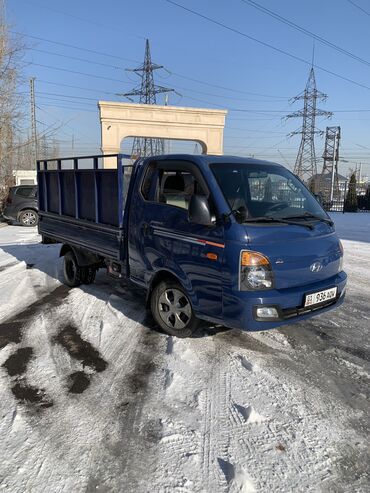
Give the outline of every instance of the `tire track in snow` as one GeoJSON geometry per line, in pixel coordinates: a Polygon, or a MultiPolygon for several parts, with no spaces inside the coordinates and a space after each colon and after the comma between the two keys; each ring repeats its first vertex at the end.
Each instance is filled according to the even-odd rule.
{"type": "Polygon", "coordinates": [[[233,491],[254,491],[254,485],[249,476],[232,450],[231,443],[237,438],[239,457],[243,457],[249,446],[242,438],[245,431],[244,425],[248,420],[254,408],[244,408],[233,401],[232,394],[232,388],[235,383],[235,366],[239,365],[244,373],[244,379],[253,369],[253,365],[249,363],[247,359],[239,354],[230,353],[220,339],[216,338],[216,355],[212,372],[213,377],[208,398],[210,402],[209,411],[204,414],[205,422],[211,421],[210,429],[209,444],[204,450],[207,455],[206,466],[203,470],[203,474],[208,491],[228,492],[233,491]],[[245,414],[245,419],[241,419],[242,409],[245,414]]]}
{"type": "Polygon", "coordinates": [[[243,484],[248,484],[249,491],[253,491],[253,485],[249,477],[230,451],[230,442],[234,435],[238,435],[242,422],[230,410],[232,379],[228,358],[223,347],[223,342],[216,337],[207,337],[183,341],[170,341],[171,350],[166,365],[166,375],[170,372],[171,376],[166,395],[168,410],[176,409],[176,413],[171,413],[171,420],[167,425],[168,439],[162,440],[163,449],[161,453],[162,460],[171,470],[171,479],[165,487],[170,491],[175,488],[186,488],[191,491],[213,491],[217,492],[242,491],[243,484]],[[191,425],[186,424],[189,419],[198,421],[198,429],[195,435],[191,425]],[[189,406],[192,394],[199,402],[194,409],[189,406]],[[198,456],[199,460],[193,460],[191,467],[189,463],[190,458],[198,456]],[[187,407],[186,415],[183,405],[187,407]],[[199,419],[195,417],[199,414],[199,419]]]}
{"type": "MultiPolygon", "coordinates": [[[[126,363],[126,373],[120,377],[121,391],[119,409],[120,437],[115,446],[111,449],[112,457],[114,461],[113,470],[124,482],[126,491],[138,491],[139,484],[150,472],[154,472],[156,465],[156,459],[154,449],[161,437],[161,420],[155,417],[150,411],[151,395],[158,399],[158,393],[157,384],[154,377],[159,369],[158,355],[165,351],[165,338],[159,334],[145,328],[139,331],[138,326],[138,337],[134,339],[134,343],[131,348],[127,348],[129,357],[126,363]]],[[[88,483],[87,490],[99,490],[102,484],[101,479],[96,473],[92,473],[88,483]]]]}
{"type": "MultiPolygon", "coordinates": [[[[170,449],[178,457],[163,453],[162,457],[174,476],[168,489],[187,486],[192,491],[210,491],[225,492],[263,490],[270,489],[277,485],[311,489],[322,491],[333,486],[340,477],[335,467],[334,443],[330,428],[336,419],[325,415],[326,404],[321,402],[317,390],[302,382],[299,375],[289,374],[280,367],[279,352],[250,336],[239,333],[239,345],[232,337],[232,344],[228,344],[224,334],[202,340],[176,341],[170,355],[173,360],[169,367],[173,380],[167,390],[183,383],[176,372],[176,368],[186,380],[185,392],[201,392],[199,409],[202,413],[202,419],[199,429],[199,468],[193,463],[193,485],[181,482],[182,478],[186,479],[187,464],[181,460],[187,442],[189,427],[184,425],[185,414],[173,415],[176,447],[170,449]],[[187,358],[191,351],[202,358],[187,358]],[[193,374],[200,374],[199,381],[193,374]]],[[[166,395],[167,405],[178,407],[177,392],[166,395]]],[[[292,349],[287,347],[286,356],[292,349]]],[[[340,423],[337,432],[341,433],[340,423]]]]}
{"type": "Polygon", "coordinates": [[[205,395],[206,405],[203,420],[203,439],[201,448],[203,469],[203,479],[207,491],[226,491],[228,483],[230,479],[227,468],[228,460],[228,448],[229,444],[228,433],[232,426],[227,410],[228,402],[230,398],[230,391],[229,376],[227,372],[223,372],[221,366],[217,363],[220,362],[221,348],[216,340],[214,359],[215,364],[211,370],[211,376],[207,386],[207,390],[205,395]]]}
{"type": "MultiPolygon", "coordinates": [[[[247,378],[258,387],[252,388],[248,406],[240,406],[237,393],[233,392],[233,403],[231,411],[239,425],[235,432],[235,438],[231,450],[241,463],[248,461],[253,467],[249,467],[249,471],[255,479],[256,487],[265,489],[274,484],[287,484],[287,478],[291,489],[319,486],[318,491],[323,491],[335,484],[339,477],[330,456],[333,451],[333,442],[327,428],[325,410],[326,404],[320,404],[316,389],[312,389],[305,383],[301,384],[299,375],[281,372],[281,361],[275,356],[272,361],[264,360],[261,369],[255,362],[246,364],[245,352],[236,353],[230,352],[230,348],[225,347],[232,370],[233,378],[232,387],[240,389],[243,396],[243,381],[247,378]],[[260,415],[254,408],[252,403],[258,398],[260,409],[267,405],[267,417],[260,415]],[[255,462],[256,458],[263,451],[263,460],[261,464],[255,462]],[[271,407],[271,397],[276,399],[276,406],[271,407]],[[271,363],[277,372],[270,373],[271,363]]],[[[255,360],[253,353],[249,352],[250,356],[255,360]]]]}
{"type": "Polygon", "coordinates": [[[206,337],[197,339],[168,341],[171,351],[167,352],[164,373],[167,377],[166,394],[164,411],[168,417],[165,422],[165,437],[161,440],[160,461],[165,469],[171,470],[171,475],[165,483],[159,482],[166,491],[180,490],[189,491],[216,492],[243,491],[244,486],[248,484],[249,491],[253,491],[253,484],[243,468],[234,457],[230,448],[230,443],[234,435],[238,435],[242,422],[230,411],[232,378],[228,360],[224,353],[223,344],[215,337],[206,337]]]}

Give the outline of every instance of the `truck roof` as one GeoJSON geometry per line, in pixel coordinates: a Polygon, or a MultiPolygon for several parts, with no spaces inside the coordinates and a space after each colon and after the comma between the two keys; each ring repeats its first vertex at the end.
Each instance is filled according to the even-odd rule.
{"type": "MultiPolygon", "coordinates": [[[[200,155],[186,154],[167,154],[165,155],[155,156],[155,158],[160,159],[170,159],[189,160],[197,162],[203,164],[215,164],[219,163],[228,164],[242,164],[259,165],[263,166],[268,165],[272,165],[280,167],[284,167],[281,164],[269,161],[252,158],[228,155],[214,155],[204,154],[200,155]]],[[[154,160],[154,157],[150,158],[154,160]]]]}

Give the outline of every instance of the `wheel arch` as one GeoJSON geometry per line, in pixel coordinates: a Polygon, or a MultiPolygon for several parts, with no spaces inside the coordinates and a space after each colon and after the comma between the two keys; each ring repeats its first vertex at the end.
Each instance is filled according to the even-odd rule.
{"type": "Polygon", "coordinates": [[[185,286],[183,280],[181,279],[170,271],[165,269],[162,269],[156,272],[155,272],[151,279],[149,283],[149,287],[147,291],[146,303],[149,307],[151,295],[155,287],[162,281],[166,280],[170,280],[179,284],[184,290],[188,296],[194,308],[194,293],[189,293],[189,289],[185,286]]]}
{"type": "Polygon", "coordinates": [[[72,251],[76,258],[77,264],[81,267],[94,265],[102,263],[98,255],[95,254],[86,250],[81,249],[73,246],[69,244],[63,244],[60,250],[59,257],[65,256],[67,252],[72,251]]]}
{"type": "Polygon", "coordinates": [[[17,221],[19,221],[20,217],[20,215],[24,212],[28,210],[30,210],[36,213],[38,217],[38,209],[33,206],[23,206],[22,208],[17,211],[17,221]]]}

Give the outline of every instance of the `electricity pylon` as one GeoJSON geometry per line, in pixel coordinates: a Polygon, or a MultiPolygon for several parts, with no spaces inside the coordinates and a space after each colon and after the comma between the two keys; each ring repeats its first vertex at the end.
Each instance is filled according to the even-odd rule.
{"type": "Polygon", "coordinates": [[[288,115],[287,118],[296,118],[298,117],[303,119],[302,126],[299,130],[292,132],[289,136],[300,134],[302,135],[301,141],[294,168],[294,172],[299,178],[307,183],[313,176],[317,174],[317,165],[314,140],[315,134],[323,134],[322,130],[316,129],[315,122],[317,116],[331,117],[332,113],[317,108],[317,99],[324,101],[327,99],[327,95],[317,90],[314,70],[312,66],[311,68],[305,91],[292,99],[293,103],[299,100],[303,100],[304,104],[302,109],[288,115]]]}
{"type": "Polygon", "coordinates": [[[325,149],[324,150],[323,157],[324,161],[321,175],[322,181],[326,183],[325,175],[330,176],[330,188],[321,191],[327,196],[327,199],[332,206],[334,199],[338,199],[339,191],[338,169],[339,153],[339,149],[341,134],[340,126],[335,126],[333,127],[326,127],[325,149]]]}
{"type": "MultiPolygon", "coordinates": [[[[153,74],[154,70],[162,69],[164,66],[153,63],[151,59],[149,40],[146,40],[144,63],[138,67],[133,69],[128,69],[128,71],[135,73],[141,78],[141,82],[139,86],[135,88],[130,92],[119,95],[126,97],[133,102],[132,96],[139,97],[139,103],[144,104],[157,104],[156,95],[162,93],[168,93],[175,90],[163,86],[155,85],[153,74]]],[[[131,157],[134,159],[141,157],[164,154],[165,150],[165,144],[163,139],[140,137],[135,137],[134,139],[131,157]]]]}

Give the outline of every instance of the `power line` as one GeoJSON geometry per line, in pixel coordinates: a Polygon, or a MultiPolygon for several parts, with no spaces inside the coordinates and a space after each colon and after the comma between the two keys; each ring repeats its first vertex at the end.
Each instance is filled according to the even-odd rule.
{"type": "MultiPolygon", "coordinates": [[[[234,100],[238,101],[259,102],[271,102],[271,99],[275,99],[277,101],[284,101],[288,98],[280,97],[275,97],[267,95],[258,94],[259,97],[265,97],[270,98],[265,101],[257,99],[241,98],[234,97],[230,96],[226,96],[200,91],[195,90],[180,86],[173,86],[177,89],[183,90],[196,93],[218,98],[234,100]]],[[[123,67],[118,66],[114,65],[97,62],[82,58],[57,53],[46,50],[43,50],[31,48],[29,50],[61,57],[73,60],[80,61],[88,63],[95,65],[103,66],[119,70],[124,70],[123,67]]],[[[171,75],[175,75],[175,73],[169,72],[171,75]]],[[[251,93],[252,94],[256,95],[257,94],[251,93]]]]}
{"type": "Polygon", "coordinates": [[[101,62],[93,61],[86,59],[69,55],[61,54],[53,52],[47,50],[43,50],[34,48],[28,48],[29,51],[33,51],[52,55],[70,59],[83,62],[115,69],[123,71],[123,67],[120,66],[103,63],[101,62]]]}
{"type": "Polygon", "coordinates": [[[107,53],[94,50],[86,48],[79,47],[79,46],[66,43],[39,37],[19,32],[11,30],[9,31],[16,35],[23,36],[40,41],[47,42],[53,44],[75,49],[82,51],[88,52],[97,55],[104,56],[125,61],[132,63],[138,63],[138,61],[131,59],[118,56],[107,53]]]}
{"type": "MultiPolygon", "coordinates": [[[[204,94],[209,96],[218,98],[223,99],[229,99],[238,101],[259,102],[273,102],[270,100],[263,101],[259,100],[254,100],[246,98],[239,98],[227,96],[218,95],[214,94],[187,88],[179,86],[174,86],[175,89],[185,90],[191,92],[199,94],[204,94]]],[[[86,76],[98,78],[127,84],[131,84],[128,82],[119,80],[85,73],[77,71],[74,71],[60,67],[55,67],[37,63],[33,62],[29,62],[30,64],[56,70],[68,72],[86,76]]],[[[82,61],[86,61],[80,58],[72,57],[65,55],[60,55],[64,57],[82,61]]],[[[277,96],[276,100],[277,102],[287,100],[284,98],[278,98],[277,96]]],[[[52,54],[59,56],[58,54],[50,52],[45,52],[52,54]]],[[[118,95],[115,93],[107,93],[105,94],[118,95]]],[[[209,102],[207,103],[212,105],[216,103],[209,102]]],[[[105,64],[96,63],[99,65],[107,65],[105,64]]],[[[35,50],[39,51],[43,52],[43,50],[35,50]]],[[[191,99],[197,100],[195,97],[191,99]]],[[[76,86],[68,86],[71,87],[78,87],[76,86]]],[[[89,63],[91,61],[85,60],[89,63]]],[[[271,98],[273,96],[268,96],[271,98]]],[[[205,102],[200,100],[198,101],[205,102]]],[[[219,106],[223,107],[224,105],[219,106]]]]}
{"type": "MultiPolygon", "coordinates": [[[[183,90],[199,94],[224,99],[239,101],[258,102],[260,103],[263,102],[271,103],[275,101],[273,100],[262,100],[256,99],[242,98],[238,98],[236,97],[219,95],[202,91],[198,91],[196,90],[174,85],[173,88],[183,90]]],[[[277,102],[286,101],[288,98],[277,97],[275,100],[277,102]]],[[[272,96],[269,97],[272,98],[272,96]]]]}
{"type": "MultiPolygon", "coordinates": [[[[38,37],[27,34],[22,33],[15,31],[10,31],[14,34],[27,37],[41,41],[50,43],[61,46],[79,50],[98,55],[105,56],[124,61],[127,61],[131,63],[139,63],[138,61],[103,52],[96,51],[75,45],[65,43],[45,38],[38,37]]],[[[169,71],[172,75],[204,85],[211,87],[226,90],[235,93],[258,96],[270,98],[285,98],[282,96],[277,96],[246,91],[219,85],[207,82],[172,71],[169,71]]]]}
{"type": "MultiPolygon", "coordinates": [[[[69,124],[70,120],[67,122],[65,122],[48,111],[38,106],[36,106],[37,108],[51,117],[56,121],[58,121],[69,128],[74,132],[75,129],[70,125],[69,124]]],[[[79,133],[86,136],[89,138],[91,137],[89,136],[79,129],[79,133]]],[[[62,131],[64,134],[68,136],[68,134],[67,133],[62,131]]],[[[86,110],[89,111],[91,110],[86,110]]]]}
{"type": "Polygon", "coordinates": [[[40,91],[37,91],[37,94],[40,95],[55,96],[66,97],[74,99],[80,99],[97,102],[97,99],[95,98],[90,98],[79,96],[68,95],[64,94],[52,93],[40,91]]]}
{"type": "Polygon", "coordinates": [[[334,72],[304,59],[275,46],[251,36],[239,30],[198,12],[186,7],[171,0],[165,0],[166,2],[184,10],[227,30],[234,33],[251,40],[263,46],[273,50],[279,53],[310,66],[312,66],[329,74],[353,84],[366,89],[370,91],[370,87],[341,75],[334,72]]]}
{"type": "Polygon", "coordinates": [[[47,96],[38,95],[38,99],[43,99],[47,100],[64,102],[69,103],[76,105],[83,105],[91,107],[96,106],[97,106],[95,103],[95,105],[92,103],[80,101],[73,100],[66,98],[60,99],[62,98],[55,98],[47,96]]]}
{"type": "Polygon", "coordinates": [[[370,12],[367,11],[357,4],[351,0],[347,0],[349,3],[353,5],[353,6],[361,11],[367,15],[370,16],[370,12]]]}
{"type": "Polygon", "coordinates": [[[341,53],[352,58],[353,59],[370,67],[370,62],[361,58],[358,56],[331,42],[325,38],[316,34],[309,30],[304,28],[284,17],[272,11],[252,0],[240,0],[244,3],[275,19],[304,34],[341,53]]]}
{"type": "Polygon", "coordinates": [[[40,103],[37,107],[41,106],[46,107],[52,107],[66,109],[72,110],[76,112],[76,110],[79,112],[88,112],[97,113],[97,111],[79,108],[67,106],[51,104],[49,104],[40,103]]]}
{"type": "MultiPolygon", "coordinates": [[[[98,22],[79,16],[77,16],[68,12],[58,10],[49,6],[40,5],[39,3],[34,1],[35,0],[27,0],[28,3],[31,3],[42,9],[46,9],[71,18],[94,25],[95,25],[108,30],[111,31],[111,26],[107,26],[98,22]]],[[[144,37],[139,35],[129,34],[130,36],[141,39],[145,39],[144,37]]]]}
{"type": "Polygon", "coordinates": [[[100,27],[106,27],[101,24],[97,22],[92,21],[85,18],[74,15],[70,13],[68,13],[52,8],[49,6],[40,5],[38,2],[28,0],[28,3],[31,3],[35,5],[40,8],[49,10],[56,13],[67,16],[74,19],[92,24],[93,24],[100,27]]]}
{"type": "Polygon", "coordinates": [[[99,92],[102,94],[112,95],[116,95],[116,93],[106,91],[99,89],[97,89],[87,88],[79,86],[53,82],[49,81],[46,81],[42,79],[38,79],[38,83],[39,82],[46,84],[55,85],[63,87],[67,87],[75,89],[78,89],[91,92],[99,92]]]}
{"type": "MultiPolygon", "coordinates": [[[[271,113],[284,114],[288,112],[286,110],[266,109],[252,109],[234,108],[230,108],[222,104],[222,107],[230,111],[242,111],[256,113],[271,113]]],[[[73,99],[80,99],[97,102],[97,98],[91,98],[80,96],[76,96],[67,94],[53,93],[41,91],[37,91],[37,96],[52,96],[63,97],[73,99]]],[[[332,110],[333,113],[351,113],[366,112],[370,112],[370,109],[340,109],[338,110],[332,110]]],[[[214,103],[200,99],[196,99],[198,101],[205,102],[208,104],[212,104],[217,105],[214,103]]],[[[16,94],[28,94],[28,92],[20,92],[16,94]]],[[[111,93],[105,93],[117,96],[117,93],[111,93]]],[[[185,95],[184,96],[185,98],[190,99],[194,99],[185,95]]],[[[38,83],[43,81],[38,79],[38,83]]],[[[77,87],[75,86],[67,86],[70,87],[77,87]]],[[[59,85],[64,85],[63,83],[59,85]]]]}
{"type": "Polygon", "coordinates": [[[118,82],[121,84],[129,84],[129,82],[127,82],[117,79],[110,78],[102,76],[76,71],[59,67],[57,67],[31,62],[27,62],[31,65],[38,66],[55,70],[67,72],[71,73],[90,77],[107,80],[111,81],[118,82]]]}
{"type": "Polygon", "coordinates": [[[211,87],[230,91],[231,92],[237,93],[257,96],[271,98],[279,98],[286,99],[282,96],[276,96],[258,93],[240,90],[229,88],[228,87],[215,84],[207,82],[175,72],[171,71],[168,71],[173,75],[183,78],[190,81],[194,82],[211,87]]]}
{"type": "MultiPolygon", "coordinates": [[[[220,95],[209,93],[202,91],[198,91],[191,89],[183,87],[178,86],[174,86],[175,89],[181,89],[187,91],[206,95],[222,99],[228,99],[238,101],[243,101],[254,102],[259,103],[260,102],[264,103],[273,102],[275,101],[271,101],[265,100],[267,101],[256,100],[245,98],[238,98],[220,95]]],[[[42,79],[38,79],[38,82],[65,87],[73,88],[74,89],[78,89],[91,92],[95,92],[108,95],[117,96],[117,92],[111,92],[105,91],[101,89],[96,89],[88,88],[80,86],[66,84],[53,82],[49,81],[46,81],[42,79]]],[[[286,101],[286,98],[277,98],[276,102],[286,101]]],[[[214,105],[215,103],[208,102],[208,104],[214,105]]],[[[201,102],[205,102],[204,100],[200,100],[201,102]]],[[[221,106],[224,107],[224,105],[221,106]]]]}
{"type": "MultiPolygon", "coordinates": [[[[235,127],[225,126],[225,132],[229,130],[238,130],[246,132],[262,133],[266,134],[266,130],[260,130],[250,129],[242,127],[235,127]]],[[[271,133],[283,135],[287,135],[286,134],[285,132],[269,131],[269,135],[271,133]]]]}

